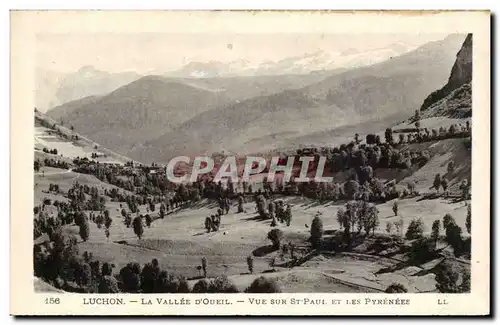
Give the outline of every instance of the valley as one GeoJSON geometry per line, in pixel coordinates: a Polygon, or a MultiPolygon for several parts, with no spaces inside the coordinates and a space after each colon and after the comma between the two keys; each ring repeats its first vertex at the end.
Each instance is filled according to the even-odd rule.
{"type": "MultiPolygon", "coordinates": [[[[471,154],[472,114],[470,83],[467,72],[472,36],[452,35],[441,41],[428,43],[407,53],[364,67],[310,75],[192,79],[145,76],[105,94],[64,104],[46,113],[35,110],[34,213],[34,272],[37,290],[90,293],[278,293],[326,293],[389,293],[470,292],[471,242],[471,154]],[[172,183],[164,166],[176,155],[217,157],[216,170],[225,158],[235,155],[238,161],[253,153],[268,158],[276,154],[283,158],[312,156],[314,165],[320,157],[326,157],[325,173],[333,178],[329,183],[316,181],[314,172],[308,172],[309,182],[299,182],[295,168],[291,182],[283,182],[282,172],[273,183],[266,181],[266,171],[251,176],[250,182],[215,182],[210,172],[194,182],[172,183]]],[[[182,174],[191,166],[183,166],[174,171],[182,174]]]]}

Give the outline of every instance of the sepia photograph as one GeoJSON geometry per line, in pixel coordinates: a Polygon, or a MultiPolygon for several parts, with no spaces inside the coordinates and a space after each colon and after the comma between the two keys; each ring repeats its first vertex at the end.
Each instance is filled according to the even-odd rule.
{"type": "MultiPolygon", "coordinates": [[[[31,216],[22,216],[32,239],[28,263],[33,293],[49,295],[44,304],[59,304],[60,294],[78,294],[82,305],[116,305],[131,304],[119,294],[137,294],[136,304],[183,304],[181,297],[204,297],[208,294],[238,294],[239,303],[252,294],[383,294],[381,303],[367,295],[360,299],[333,299],[320,295],[271,300],[273,304],[302,305],[411,304],[400,294],[471,294],[474,290],[471,263],[489,263],[489,242],[472,240],[474,227],[482,227],[485,233],[474,232],[474,236],[489,236],[489,206],[482,206],[482,215],[476,215],[478,200],[472,194],[473,180],[473,154],[489,156],[489,98],[475,88],[478,82],[489,90],[489,72],[476,81],[476,34],[472,24],[469,29],[423,28],[419,30],[391,28],[373,32],[320,30],[240,32],[213,28],[211,32],[118,30],[56,31],[50,28],[36,30],[31,39],[28,88],[16,90],[30,97],[31,107],[22,107],[31,125],[22,124],[28,144],[32,141],[31,156],[32,187],[22,189],[25,195],[32,191],[31,216]],[[472,134],[481,136],[482,148],[472,141],[472,134]],[[147,298],[155,294],[179,294],[161,298],[147,298]],[[475,106],[477,94],[487,106],[475,106]],[[486,114],[487,126],[475,119],[486,114]],[[488,133],[475,133],[486,126],[488,133]],[[474,256],[479,249],[486,255],[474,256]]],[[[489,172],[489,160],[475,160],[481,170],[489,172]]],[[[206,24],[226,13],[207,13],[206,24]]],[[[474,191],[474,195],[489,194],[489,174],[483,192],[474,191]]],[[[479,34],[481,42],[489,44],[489,35],[479,34]]]]}

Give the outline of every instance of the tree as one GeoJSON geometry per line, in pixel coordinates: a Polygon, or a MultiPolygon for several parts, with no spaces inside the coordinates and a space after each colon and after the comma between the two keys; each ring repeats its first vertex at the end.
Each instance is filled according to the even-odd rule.
{"type": "Polygon", "coordinates": [[[396,200],[393,204],[392,210],[393,210],[395,216],[399,215],[398,214],[398,203],[396,200]]]}
{"type": "Polygon", "coordinates": [[[385,293],[407,293],[408,291],[402,284],[394,282],[389,286],[386,288],[385,293]]]}
{"type": "Polygon", "coordinates": [[[392,129],[391,128],[387,128],[385,131],[385,142],[391,144],[393,143],[392,129]]]}
{"type": "Polygon", "coordinates": [[[257,196],[256,201],[256,207],[259,214],[261,218],[267,219],[268,218],[267,203],[265,197],[261,194],[257,196]]]}
{"type": "Polygon", "coordinates": [[[405,138],[403,133],[400,133],[399,136],[399,143],[402,144],[404,143],[404,140],[405,138]]]}
{"type": "Polygon", "coordinates": [[[153,221],[151,216],[149,215],[151,214],[146,214],[145,216],[146,226],[149,227],[151,226],[152,221],[153,221]]]}
{"type": "Polygon", "coordinates": [[[410,195],[416,194],[415,193],[415,183],[411,182],[408,182],[407,187],[410,195]]]}
{"type": "Polygon", "coordinates": [[[450,175],[451,174],[453,173],[455,169],[455,165],[453,161],[450,161],[447,166],[447,171],[450,175]]]}
{"type": "Polygon", "coordinates": [[[243,196],[240,195],[238,198],[238,204],[237,213],[242,213],[244,212],[244,208],[243,205],[244,201],[243,196]]]}
{"type": "Polygon", "coordinates": [[[267,238],[272,241],[273,245],[273,246],[275,249],[279,249],[281,240],[282,240],[283,236],[283,232],[279,229],[275,228],[275,229],[270,230],[267,235],[267,238]]]}
{"type": "Polygon", "coordinates": [[[433,184],[433,188],[436,189],[437,192],[439,192],[439,188],[441,187],[441,178],[440,174],[436,174],[435,177],[433,184]]]}
{"type": "Polygon", "coordinates": [[[289,205],[288,203],[287,208],[285,212],[285,217],[286,225],[289,226],[290,226],[290,225],[292,218],[292,213],[290,203],[289,205]]]}
{"type": "Polygon", "coordinates": [[[436,247],[439,239],[440,231],[440,220],[435,220],[432,225],[431,238],[434,242],[436,247]]]}
{"type": "Polygon", "coordinates": [[[358,193],[359,189],[360,186],[358,182],[354,180],[350,180],[344,184],[344,191],[348,199],[355,199],[355,195],[358,193]]]}
{"type": "Polygon", "coordinates": [[[119,273],[121,279],[122,287],[122,291],[129,293],[135,293],[139,292],[140,286],[140,277],[141,271],[139,263],[129,263],[121,269],[119,273]]]}
{"type": "Polygon", "coordinates": [[[145,264],[140,275],[140,280],[142,293],[154,293],[156,284],[158,280],[159,274],[161,271],[159,267],[158,259],[154,259],[149,263],[145,264]]]}
{"type": "Polygon", "coordinates": [[[280,293],[282,292],[276,280],[272,278],[267,278],[263,276],[259,276],[261,277],[256,278],[251,284],[245,291],[245,293],[280,293]]]}
{"type": "Polygon", "coordinates": [[[403,229],[404,225],[404,221],[403,218],[400,218],[398,221],[394,222],[395,229],[397,234],[402,237],[403,229]]]}
{"type": "Polygon", "coordinates": [[[419,219],[413,219],[410,223],[408,227],[405,235],[406,239],[411,240],[421,238],[423,237],[424,227],[423,222],[421,218],[417,218],[419,219]]]}
{"type": "Polygon", "coordinates": [[[138,216],[133,219],[133,226],[134,232],[140,240],[144,232],[144,229],[142,219],[140,216],[138,216]]]}
{"type": "Polygon", "coordinates": [[[39,160],[38,159],[34,161],[34,170],[35,172],[39,172],[41,165],[39,160]]]}
{"type": "MultiPolygon", "coordinates": [[[[105,228],[108,229],[109,229],[111,225],[113,220],[112,219],[109,215],[109,212],[108,215],[105,215],[105,221],[104,219],[105,228]]],[[[106,211],[108,211],[107,209],[106,211]]]]}
{"type": "Polygon", "coordinates": [[[386,232],[389,234],[391,234],[393,226],[393,223],[392,222],[388,222],[386,225],[386,232]]]}
{"type": "Polygon", "coordinates": [[[357,132],[355,135],[355,143],[358,144],[361,142],[359,138],[359,134],[357,132]]]}
{"type": "Polygon", "coordinates": [[[319,216],[315,216],[312,222],[311,227],[311,242],[314,248],[319,248],[322,236],[324,231],[323,228],[323,223],[320,217],[319,216]]]}
{"type": "Polygon", "coordinates": [[[443,194],[444,192],[445,196],[447,195],[448,181],[444,178],[442,178],[441,181],[441,185],[443,189],[443,194]]]}
{"type": "Polygon", "coordinates": [[[251,255],[247,257],[247,262],[249,273],[253,274],[254,260],[252,256],[251,255]]]}
{"type": "Polygon", "coordinates": [[[467,180],[468,179],[464,179],[461,184],[459,188],[461,190],[462,194],[462,198],[463,200],[467,200],[469,198],[470,186],[467,180]]]}
{"type": "Polygon", "coordinates": [[[363,226],[367,235],[368,235],[371,230],[372,234],[373,236],[375,231],[375,230],[379,225],[378,210],[374,204],[368,204],[365,202],[364,204],[365,206],[362,213],[362,220],[363,226]]]}
{"type": "Polygon", "coordinates": [[[453,247],[455,256],[459,256],[461,254],[463,247],[464,242],[463,241],[461,234],[462,234],[462,230],[455,222],[451,222],[445,230],[446,234],[446,241],[453,247]]]}
{"type": "Polygon", "coordinates": [[[470,203],[467,207],[466,225],[466,229],[469,234],[471,234],[471,206],[470,203]]]}
{"type": "Polygon", "coordinates": [[[89,236],[90,233],[88,220],[85,219],[79,226],[79,234],[82,240],[85,242],[88,240],[89,236]]]}
{"type": "Polygon", "coordinates": [[[202,267],[205,279],[207,276],[207,260],[204,256],[202,259],[202,267]]]}
{"type": "Polygon", "coordinates": [[[111,276],[112,272],[112,265],[106,262],[107,263],[103,263],[102,267],[102,271],[101,272],[102,276],[106,276],[107,275],[111,276]]]}
{"type": "Polygon", "coordinates": [[[205,220],[205,229],[207,230],[208,234],[212,228],[212,219],[210,217],[206,217],[205,220]]]}

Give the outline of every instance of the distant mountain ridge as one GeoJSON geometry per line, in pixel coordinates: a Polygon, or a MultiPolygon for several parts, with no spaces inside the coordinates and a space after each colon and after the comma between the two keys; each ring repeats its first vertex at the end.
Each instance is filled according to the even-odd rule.
{"type": "Polygon", "coordinates": [[[243,153],[269,149],[282,143],[293,143],[297,146],[311,134],[331,134],[331,130],[346,125],[353,125],[373,119],[382,119],[387,116],[411,115],[420,105],[428,94],[445,83],[455,60],[455,56],[466,35],[452,35],[442,40],[426,44],[412,51],[374,65],[353,69],[341,69],[302,75],[213,78],[165,78],[157,76],[147,76],[120,88],[106,95],[84,100],[82,106],[71,102],[48,112],[50,116],[64,119],[65,123],[73,124],[78,131],[99,143],[133,159],[146,163],[162,163],[177,155],[189,155],[222,151],[243,153]]]}
{"type": "MultiPolygon", "coordinates": [[[[267,149],[280,143],[254,141],[271,134],[286,134],[288,138],[304,139],[307,134],[336,128],[343,125],[359,123],[371,119],[377,119],[407,111],[411,115],[419,106],[423,99],[447,79],[455,58],[455,54],[466,35],[451,35],[444,40],[429,43],[411,52],[372,66],[345,71],[300,89],[288,90],[273,95],[257,97],[223,107],[205,111],[180,125],[176,129],[150,141],[128,154],[138,160],[148,162],[159,162],[166,161],[176,155],[184,154],[188,155],[223,151],[244,153],[267,149]]],[[[289,142],[283,139],[283,143],[289,142]]]]}
{"type": "Polygon", "coordinates": [[[91,66],[85,66],[72,73],[66,74],[58,72],[41,69],[37,69],[36,82],[35,106],[42,111],[47,111],[59,105],[75,100],[81,99],[90,96],[97,96],[106,94],[141,77],[137,72],[131,72],[111,73],[99,70],[91,66]]]}
{"type": "Polygon", "coordinates": [[[168,77],[197,78],[231,77],[238,76],[265,76],[295,74],[307,74],[319,70],[351,69],[378,63],[383,61],[404,54],[416,48],[414,46],[400,42],[391,44],[384,48],[379,48],[363,51],[351,49],[340,52],[332,53],[322,50],[298,56],[290,57],[274,62],[272,61],[265,61],[258,64],[253,64],[247,60],[242,59],[224,63],[219,61],[199,62],[190,62],[178,70],[169,72],[164,75],[168,77]]]}

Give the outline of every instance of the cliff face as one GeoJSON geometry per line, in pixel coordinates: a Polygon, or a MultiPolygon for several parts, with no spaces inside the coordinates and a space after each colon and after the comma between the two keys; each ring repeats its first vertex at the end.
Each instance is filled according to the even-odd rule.
{"type": "Polygon", "coordinates": [[[461,48],[457,54],[457,58],[453,67],[449,78],[447,84],[440,89],[430,94],[424,101],[421,107],[422,111],[427,109],[451,94],[451,93],[472,81],[472,34],[468,34],[461,48]]]}

